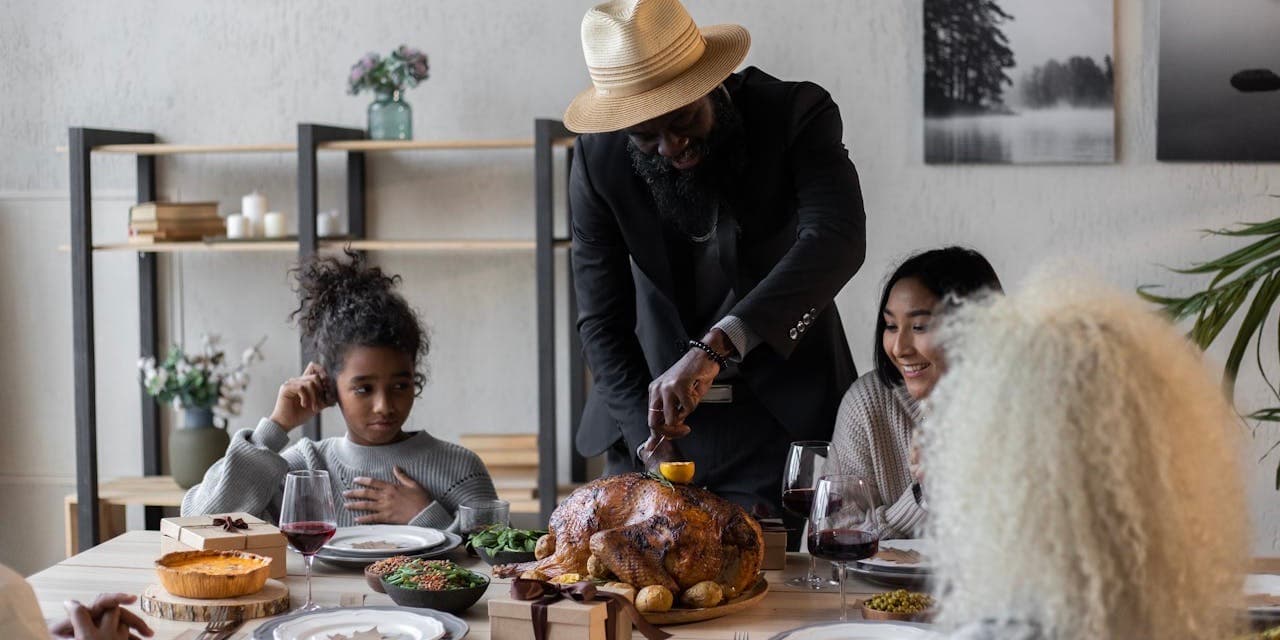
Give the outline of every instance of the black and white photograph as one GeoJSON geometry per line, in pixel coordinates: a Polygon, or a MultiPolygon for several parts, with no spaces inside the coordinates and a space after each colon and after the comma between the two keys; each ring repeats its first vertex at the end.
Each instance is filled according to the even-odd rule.
{"type": "Polygon", "coordinates": [[[1000,164],[1080,163],[1112,163],[1115,157],[1113,0],[1082,0],[1066,3],[1048,3],[1036,0],[926,0],[924,16],[925,75],[924,79],[925,161],[931,164],[991,163],[1000,164]]]}
{"type": "Polygon", "coordinates": [[[1228,11],[1221,6],[1196,0],[1163,0],[1161,9],[1157,160],[1169,161],[1280,162],[1280,0],[1233,0],[1228,11]]]}

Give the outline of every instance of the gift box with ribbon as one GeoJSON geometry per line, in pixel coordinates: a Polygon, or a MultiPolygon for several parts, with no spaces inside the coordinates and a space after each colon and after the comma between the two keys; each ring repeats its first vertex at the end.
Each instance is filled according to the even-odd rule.
{"type": "Polygon", "coordinates": [[[278,528],[250,514],[234,513],[168,518],[161,520],[161,553],[197,550],[241,550],[272,558],[269,575],[273,578],[283,578],[286,574],[286,539],[278,528]]]}
{"type": "Polygon", "coordinates": [[[773,523],[761,522],[764,545],[764,551],[762,565],[762,570],[785,570],[786,566],[788,534],[786,527],[781,523],[773,523]]]}
{"type": "Polygon", "coordinates": [[[632,588],[598,587],[589,582],[561,584],[525,579],[516,579],[512,583],[508,597],[491,599],[488,604],[490,636],[493,640],[631,640],[633,624],[647,640],[664,640],[671,636],[644,620],[634,604],[635,592],[632,588]]]}

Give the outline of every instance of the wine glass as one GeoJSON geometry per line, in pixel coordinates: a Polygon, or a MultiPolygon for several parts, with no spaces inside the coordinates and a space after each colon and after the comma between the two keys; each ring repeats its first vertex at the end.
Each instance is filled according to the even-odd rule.
{"type": "Polygon", "coordinates": [[[494,524],[509,525],[510,506],[508,500],[490,500],[475,501],[459,505],[457,514],[458,522],[458,529],[466,541],[465,547],[470,555],[476,554],[469,541],[470,535],[494,524]]]}
{"type": "MultiPolygon", "coordinates": [[[[795,516],[807,521],[812,509],[814,488],[823,471],[831,443],[824,441],[797,441],[790,444],[782,482],[782,505],[785,510],[795,516]]],[[[810,561],[807,575],[786,581],[789,586],[814,590],[824,590],[834,586],[825,579],[816,574],[816,560],[810,552],[810,561]]]]}
{"type": "Polygon", "coordinates": [[[815,489],[811,514],[808,547],[811,554],[837,564],[841,599],[841,621],[847,621],[847,605],[844,584],[846,562],[870,558],[878,551],[880,529],[873,517],[875,507],[871,482],[858,475],[828,475],[819,479],[815,489]]]}
{"type": "Polygon", "coordinates": [[[321,470],[299,470],[289,472],[286,477],[280,520],[280,527],[291,547],[303,555],[307,577],[307,599],[299,611],[312,611],[322,608],[312,600],[311,583],[311,572],[315,554],[332,538],[336,531],[336,520],[332,489],[328,472],[321,470]]]}

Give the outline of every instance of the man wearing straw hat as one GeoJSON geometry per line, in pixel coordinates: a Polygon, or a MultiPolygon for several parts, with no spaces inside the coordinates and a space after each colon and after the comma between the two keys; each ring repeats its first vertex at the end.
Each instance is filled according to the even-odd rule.
{"type": "Polygon", "coordinates": [[[840,398],[857,375],[833,298],[860,267],[865,249],[863,207],[857,175],[842,142],[841,115],[827,92],[813,83],[780,81],[753,67],[733,74],[746,55],[751,37],[741,25],[717,25],[699,29],[678,0],[620,0],[593,7],[582,21],[583,50],[593,86],[577,96],[565,112],[565,126],[578,133],[571,172],[572,260],[579,311],[578,326],[594,382],[575,445],[586,456],[607,452],[606,474],[628,471],[676,456],[671,440],[679,439],[684,458],[695,461],[695,482],[752,510],[778,513],[782,467],[790,440],[829,439],[840,398]]]}

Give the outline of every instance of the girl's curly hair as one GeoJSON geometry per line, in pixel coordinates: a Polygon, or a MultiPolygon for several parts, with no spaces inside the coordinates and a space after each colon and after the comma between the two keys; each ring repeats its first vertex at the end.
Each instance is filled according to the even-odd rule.
{"type": "Polygon", "coordinates": [[[288,318],[296,320],[304,338],[325,369],[335,376],[341,369],[346,352],[351,346],[388,347],[412,357],[416,391],[420,394],[427,377],[417,369],[429,353],[429,341],[417,313],[395,289],[400,280],[399,275],[386,275],[379,267],[367,265],[366,258],[347,248],[345,261],[336,257],[313,256],[289,272],[296,277],[299,306],[288,318]]]}

